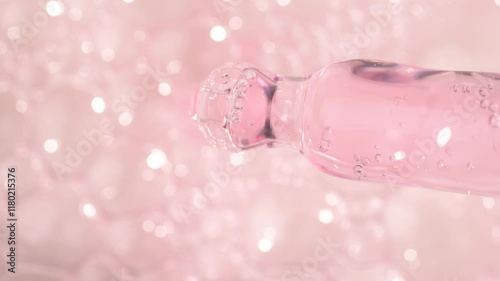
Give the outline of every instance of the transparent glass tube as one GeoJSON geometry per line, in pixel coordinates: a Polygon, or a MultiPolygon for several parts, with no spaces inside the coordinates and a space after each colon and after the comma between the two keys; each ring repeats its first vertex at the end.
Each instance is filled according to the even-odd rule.
{"type": "Polygon", "coordinates": [[[280,144],[291,147],[301,152],[315,165],[324,172],[343,178],[410,186],[420,186],[458,192],[500,196],[500,75],[489,73],[431,70],[384,62],[354,60],[329,65],[306,77],[284,77],[270,73],[247,64],[230,64],[214,71],[203,85],[196,97],[196,117],[202,130],[211,143],[229,149],[248,149],[263,145],[271,147],[280,144]]]}

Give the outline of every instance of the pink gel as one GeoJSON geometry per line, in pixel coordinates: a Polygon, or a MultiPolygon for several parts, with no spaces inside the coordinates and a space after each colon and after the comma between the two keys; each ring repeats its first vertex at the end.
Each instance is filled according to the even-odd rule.
{"type": "Polygon", "coordinates": [[[391,63],[373,61],[353,60],[329,65],[307,77],[286,77],[273,74],[246,64],[229,64],[212,72],[196,96],[196,119],[205,135],[212,144],[228,149],[243,150],[263,145],[272,146],[282,144],[299,150],[315,165],[326,173],[343,178],[412,186],[420,186],[458,192],[487,195],[500,195],[500,88],[500,75],[489,73],[429,70],[391,63]]]}

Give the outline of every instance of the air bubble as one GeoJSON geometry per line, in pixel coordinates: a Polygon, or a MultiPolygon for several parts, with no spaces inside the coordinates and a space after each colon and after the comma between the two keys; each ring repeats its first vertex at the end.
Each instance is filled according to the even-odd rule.
{"type": "Polygon", "coordinates": [[[496,114],[493,114],[489,119],[489,123],[492,127],[496,128],[500,127],[500,116],[496,114]]]}
{"type": "Polygon", "coordinates": [[[446,162],[443,160],[439,160],[437,166],[438,164],[438,167],[442,169],[445,168],[446,168],[446,162]]]}
{"type": "Polygon", "coordinates": [[[237,86],[237,91],[239,91],[243,93],[245,93],[248,89],[249,87],[248,82],[244,81],[237,86]]]}
{"type": "Polygon", "coordinates": [[[396,97],[394,100],[394,103],[397,105],[395,106],[399,106],[401,104],[402,100],[400,97],[396,97]]]}
{"type": "Polygon", "coordinates": [[[482,98],[483,96],[483,99],[485,99],[490,96],[491,92],[487,89],[483,88],[479,90],[479,93],[482,98]]]}
{"type": "Polygon", "coordinates": [[[333,129],[329,126],[324,128],[322,138],[327,140],[331,140],[332,138],[333,133],[333,129]]]}
{"type": "Polygon", "coordinates": [[[467,162],[467,169],[472,170],[476,169],[475,168],[475,165],[473,163],[469,162],[468,164],[467,162]]]}
{"type": "Polygon", "coordinates": [[[362,156],[361,155],[357,154],[355,154],[354,157],[355,161],[359,162],[360,160],[361,162],[362,156]]]}
{"type": "Polygon", "coordinates": [[[225,85],[225,84],[229,83],[230,77],[228,74],[224,74],[221,78],[221,83],[225,85]]]}
{"type": "Polygon", "coordinates": [[[365,157],[364,157],[361,162],[362,162],[363,165],[368,165],[370,162],[369,158],[365,157]]]}
{"type": "Polygon", "coordinates": [[[494,143],[493,145],[494,149],[496,152],[500,152],[500,139],[497,139],[494,143]]]}
{"type": "Polygon", "coordinates": [[[358,177],[359,177],[363,176],[363,167],[360,165],[356,165],[356,167],[355,165],[353,169],[354,175],[356,175],[358,177]]]}
{"type": "Polygon", "coordinates": [[[327,141],[323,140],[320,145],[319,148],[320,151],[323,152],[328,152],[330,143],[327,141]]]}
{"type": "Polygon", "coordinates": [[[246,100],[245,96],[241,95],[237,97],[234,103],[234,108],[237,109],[242,109],[244,108],[246,104],[246,100]]]}
{"type": "Polygon", "coordinates": [[[485,109],[489,107],[490,103],[488,100],[483,100],[480,104],[481,107],[485,109]]]}
{"type": "Polygon", "coordinates": [[[498,112],[499,108],[499,105],[496,103],[492,103],[494,104],[491,104],[489,108],[491,112],[498,112]]]}
{"type": "Polygon", "coordinates": [[[376,154],[375,157],[375,161],[380,163],[382,160],[382,156],[380,154],[376,154]]]}
{"type": "Polygon", "coordinates": [[[242,112],[238,110],[231,112],[231,117],[230,115],[231,122],[235,123],[239,123],[241,118],[242,112]]]}

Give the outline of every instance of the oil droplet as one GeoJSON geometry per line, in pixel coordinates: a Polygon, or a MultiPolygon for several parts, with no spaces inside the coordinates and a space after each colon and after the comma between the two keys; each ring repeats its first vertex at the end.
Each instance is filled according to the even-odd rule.
{"type": "Polygon", "coordinates": [[[369,158],[365,157],[364,157],[361,162],[362,162],[363,165],[368,165],[370,162],[369,158]]]}
{"type": "Polygon", "coordinates": [[[491,104],[489,108],[491,112],[498,112],[499,108],[499,105],[496,103],[492,103],[494,104],[491,104]]]}
{"type": "Polygon", "coordinates": [[[355,154],[354,157],[355,161],[359,162],[361,159],[362,158],[361,155],[357,154],[355,154]]]}
{"type": "Polygon", "coordinates": [[[483,100],[480,104],[481,107],[485,109],[489,107],[490,103],[488,100],[483,100]]]}
{"type": "Polygon", "coordinates": [[[328,141],[324,140],[320,143],[319,150],[322,152],[328,152],[330,143],[328,141]]]}
{"type": "Polygon", "coordinates": [[[473,163],[469,162],[468,164],[467,162],[467,168],[470,170],[474,170],[475,169],[475,165],[473,163]]]}
{"type": "Polygon", "coordinates": [[[490,117],[489,122],[490,126],[495,127],[493,128],[497,128],[500,127],[500,116],[496,115],[498,114],[494,114],[490,117]]]}
{"type": "Polygon", "coordinates": [[[446,162],[443,160],[439,160],[438,163],[438,167],[443,169],[446,168],[446,162]]]}
{"type": "Polygon", "coordinates": [[[363,176],[363,167],[360,165],[356,165],[356,167],[355,165],[353,169],[354,175],[356,175],[358,177],[359,177],[363,176]]]}
{"type": "Polygon", "coordinates": [[[382,160],[382,156],[380,154],[376,154],[375,157],[375,161],[380,163],[382,160]]]}

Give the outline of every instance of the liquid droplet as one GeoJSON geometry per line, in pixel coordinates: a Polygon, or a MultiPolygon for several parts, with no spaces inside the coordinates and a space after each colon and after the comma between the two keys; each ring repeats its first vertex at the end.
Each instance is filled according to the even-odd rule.
{"type": "Polygon", "coordinates": [[[438,163],[438,167],[442,169],[446,168],[446,162],[443,160],[439,160],[438,163]]]}
{"type": "Polygon", "coordinates": [[[380,154],[376,154],[375,157],[375,161],[380,163],[382,160],[382,156],[380,154]]]}
{"type": "Polygon", "coordinates": [[[473,163],[469,162],[468,164],[467,162],[467,168],[470,170],[474,170],[475,169],[475,165],[473,163]]]}
{"type": "Polygon", "coordinates": [[[357,154],[355,154],[354,157],[355,161],[359,162],[361,159],[362,158],[361,155],[357,154]]]}
{"type": "Polygon", "coordinates": [[[489,122],[490,126],[495,127],[493,128],[497,128],[500,127],[500,116],[496,115],[498,114],[494,114],[490,117],[489,122]]]}
{"type": "Polygon", "coordinates": [[[363,167],[360,165],[356,165],[356,167],[355,165],[353,169],[354,175],[356,175],[358,177],[359,177],[363,176],[363,167]]]}
{"type": "Polygon", "coordinates": [[[368,165],[370,162],[369,158],[365,157],[364,157],[361,162],[362,162],[363,165],[368,165]]]}
{"type": "Polygon", "coordinates": [[[323,152],[328,152],[330,143],[327,141],[323,140],[320,145],[319,148],[320,151],[323,152]]]}

